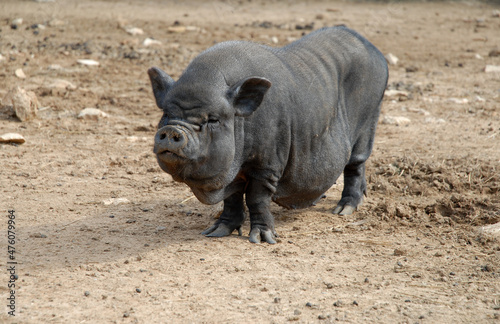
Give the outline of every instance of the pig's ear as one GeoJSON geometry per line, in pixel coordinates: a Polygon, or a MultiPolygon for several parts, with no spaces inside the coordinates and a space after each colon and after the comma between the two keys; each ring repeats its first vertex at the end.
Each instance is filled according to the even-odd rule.
{"type": "Polygon", "coordinates": [[[271,86],[271,82],[265,78],[259,77],[250,77],[243,80],[233,87],[231,92],[232,102],[234,107],[236,111],[236,116],[247,117],[251,115],[260,105],[266,93],[271,86]]]}
{"type": "Polygon", "coordinates": [[[172,78],[163,71],[157,67],[153,67],[148,70],[148,75],[149,75],[153,91],[156,101],[158,107],[161,108],[163,107],[164,100],[167,93],[170,88],[175,82],[172,78]]]}

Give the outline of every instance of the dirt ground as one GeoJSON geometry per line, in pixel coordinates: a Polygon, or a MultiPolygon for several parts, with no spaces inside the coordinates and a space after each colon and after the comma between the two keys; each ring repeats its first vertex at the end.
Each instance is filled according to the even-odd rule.
{"type": "Polygon", "coordinates": [[[431,3],[365,3],[322,1],[157,1],[25,1],[1,0],[0,13],[0,99],[16,86],[35,92],[41,105],[35,120],[22,122],[4,112],[0,120],[0,133],[21,133],[27,140],[23,145],[0,145],[0,210],[2,214],[0,249],[0,322],[37,323],[315,323],[346,322],[389,323],[498,323],[500,318],[500,236],[485,232],[483,227],[500,222],[500,73],[485,73],[486,65],[500,65],[494,50],[500,48],[500,7],[477,2],[431,3]],[[151,66],[160,66],[176,79],[194,56],[219,41],[241,39],[282,46],[317,28],[345,23],[372,41],[384,54],[393,53],[400,61],[390,67],[389,90],[385,98],[373,153],[367,164],[369,193],[362,208],[350,217],[331,214],[342,190],[341,179],[314,208],[291,211],[272,205],[280,238],[277,245],[248,243],[248,223],[242,237],[206,238],[199,233],[213,222],[222,205],[206,206],[196,200],[187,186],[175,182],[158,167],[151,147],[161,112],[156,108],[146,71],[151,66]],[[16,317],[8,316],[9,283],[7,240],[8,210],[15,210],[16,317]],[[88,107],[99,108],[109,116],[95,120],[77,119],[78,112],[88,107]],[[99,66],[78,65],[78,58],[99,61],[99,66]],[[144,34],[132,35],[125,31],[131,27],[141,28],[144,34]],[[157,40],[162,43],[144,46],[145,38],[157,40]],[[71,85],[56,87],[54,81],[67,80],[71,85]],[[391,117],[407,117],[395,125],[391,117]],[[21,68],[26,78],[15,76],[21,68]]]}

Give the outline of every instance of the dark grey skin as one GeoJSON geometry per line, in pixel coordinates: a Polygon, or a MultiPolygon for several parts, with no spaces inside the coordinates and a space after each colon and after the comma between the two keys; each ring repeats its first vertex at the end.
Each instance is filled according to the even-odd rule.
{"type": "Polygon", "coordinates": [[[219,219],[201,234],[212,237],[228,236],[236,229],[241,236],[241,227],[246,215],[244,203],[248,206],[251,221],[250,242],[276,243],[276,233],[270,207],[271,200],[286,208],[303,208],[313,205],[333,184],[344,171],[344,186],[341,199],[333,210],[334,214],[350,214],[357,209],[366,193],[365,163],[371,153],[382,100],[388,77],[387,65],[383,55],[370,43],[356,32],[345,27],[332,27],[316,31],[282,48],[275,48],[244,41],[233,41],[217,44],[194,59],[176,82],[159,68],[153,67],[148,71],[157,105],[165,112],[158,126],[154,148],[160,167],[177,181],[186,183],[202,203],[213,204],[224,201],[223,211],[219,219]]]}

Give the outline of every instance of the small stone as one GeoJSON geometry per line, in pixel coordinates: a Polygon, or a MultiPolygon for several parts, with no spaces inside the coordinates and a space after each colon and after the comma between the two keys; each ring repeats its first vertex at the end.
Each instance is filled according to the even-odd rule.
{"type": "Polygon", "coordinates": [[[129,313],[125,312],[123,315],[124,318],[128,318],[129,317],[129,313]]]}
{"type": "Polygon", "coordinates": [[[12,112],[22,121],[27,121],[35,118],[37,114],[39,104],[35,93],[30,91],[26,91],[18,86],[12,89],[4,98],[2,101],[2,110],[6,110],[10,113],[12,112]]]}
{"type": "Polygon", "coordinates": [[[449,98],[445,101],[448,102],[449,102],[457,104],[465,104],[469,103],[469,100],[466,98],[449,98]]]}
{"type": "Polygon", "coordinates": [[[143,41],[143,45],[147,47],[147,46],[158,45],[162,45],[162,42],[159,41],[152,38],[147,38],[143,41]]]}
{"type": "Polygon", "coordinates": [[[385,115],[382,121],[382,124],[392,125],[401,126],[405,126],[410,124],[411,122],[411,120],[409,118],[401,116],[389,116],[385,115]]]}
{"type": "Polygon", "coordinates": [[[300,310],[296,309],[294,311],[294,315],[301,315],[302,313],[300,310]]]}
{"type": "Polygon", "coordinates": [[[158,231],[162,231],[166,230],[166,227],[164,226],[159,226],[155,229],[158,231]]]}
{"type": "Polygon", "coordinates": [[[125,30],[127,33],[133,36],[140,35],[144,34],[144,32],[141,28],[133,27],[126,27],[125,30]]]}
{"type": "Polygon", "coordinates": [[[17,19],[13,19],[11,23],[11,28],[12,26],[16,26],[16,27],[12,29],[16,29],[18,26],[23,24],[23,18],[15,18],[17,19]]]}
{"type": "Polygon", "coordinates": [[[327,317],[324,315],[318,315],[318,319],[321,320],[325,320],[327,317]]]}
{"type": "Polygon", "coordinates": [[[334,301],[333,306],[338,307],[342,306],[343,304],[344,303],[340,300],[339,300],[335,302],[334,301]]]}
{"type": "Polygon", "coordinates": [[[274,298],[274,303],[280,303],[281,302],[281,298],[277,297],[274,298]]]}
{"type": "Polygon", "coordinates": [[[500,66],[492,65],[486,65],[485,70],[484,68],[484,72],[488,73],[492,73],[495,72],[500,73],[500,66]]]}
{"type": "Polygon", "coordinates": [[[393,251],[394,256],[401,256],[406,255],[407,251],[403,249],[399,249],[398,248],[394,249],[394,253],[393,251]]]}
{"type": "Polygon", "coordinates": [[[47,235],[40,233],[33,233],[35,234],[31,234],[30,237],[35,238],[47,238],[47,235]]]}
{"type": "Polygon", "coordinates": [[[15,133],[5,133],[7,134],[0,135],[0,143],[9,144],[21,144],[25,143],[25,140],[23,136],[19,134],[15,133]]]}
{"type": "Polygon", "coordinates": [[[476,59],[482,60],[484,58],[479,54],[477,53],[474,55],[476,59]]]}
{"type": "Polygon", "coordinates": [[[399,60],[394,54],[390,53],[389,53],[385,55],[385,58],[388,64],[393,65],[397,65],[397,64],[399,60]]]}
{"type": "Polygon", "coordinates": [[[78,119],[97,120],[100,118],[107,118],[108,116],[106,113],[96,108],[86,108],[82,110],[77,117],[78,119]]]}
{"type": "Polygon", "coordinates": [[[49,93],[54,96],[64,96],[67,92],[69,90],[75,90],[77,87],[72,83],[68,81],[60,79],[57,79],[48,85],[43,87],[44,94],[45,93],[49,93]]]}
{"type": "Polygon", "coordinates": [[[272,43],[277,44],[278,44],[279,40],[276,36],[275,36],[271,37],[271,39],[272,43]]]}
{"type": "Polygon", "coordinates": [[[492,266],[488,264],[487,265],[481,266],[481,271],[486,272],[493,272],[494,270],[492,266]]]}
{"type": "Polygon", "coordinates": [[[400,101],[402,101],[401,99],[403,96],[406,100],[408,98],[409,94],[407,91],[399,90],[395,90],[391,89],[385,91],[384,96],[391,99],[400,99],[400,101]]]}
{"type": "Polygon", "coordinates": [[[51,64],[46,68],[49,70],[55,70],[53,71],[61,70],[63,69],[61,65],[57,64],[51,64]]]}
{"type": "Polygon", "coordinates": [[[117,205],[124,204],[128,204],[131,202],[126,198],[111,198],[103,200],[103,204],[106,205],[117,205]]]}
{"type": "Polygon", "coordinates": [[[88,297],[90,294],[90,292],[89,291],[85,291],[84,294],[84,296],[88,297]]]}
{"type": "Polygon", "coordinates": [[[313,304],[309,302],[307,302],[305,306],[307,307],[311,307],[309,308],[313,307],[313,304]]]}
{"type": "Polygon", "coordinates": [[[352,304],[356,306],[358,306],[359,305],[357,301],[355,299],[352,304]]]}
{"type": "Polygon", "coordinates": [[[187,29],[186,26],[171,26],[167,28],[167,31],[173,33],[182,33],[186,32],[187,29]]]}
{"type": "Polygon", "coordinates": [[[26,77],[26,76],[23,70],[19,68],[20,69],[16,69],[15,72],[15,74],[18,78],[23,79],[27,78],[26,77]]]}
{"type": "Polygon", "coordinates": [[[447,122],[445,120],[441,118],[431,117],[427,117],[426,119],[425,117],[425,122],[431,124],[443,124],[447,122]]]}
{"type": "Polygon", "coordinates": [[[65,22],[61,20],[57,19],[53,19],[48,22],[48,26],[53,27],[59,27],[65,25],[65,22]]]}
{"type": "Polygon", "coordinates": [[[142,290],[140,288],[136,288],[136,292],[139,293],[141,293],[142,290]]]}
{"type": "Polygon", "coordinates": [[[369,283],[370,282],[369,278],[365,278],[364,281],[365,283],[369,283]]]}
{"type": "Polygon", "coordinates": [[[79,59],[78,58],[77,63],[88,66],[99,66],[99,62],[95,61],[96,60],[86,59],[79,59]]]}
{"type": "Polygon", "coordinates": [[[496,57],[500,56],[500,50],[496,48],[492,50],[491,50],[488,55],[490,57],[496,57]]]}
{"type": "Polygon", "coordinates": [[[408,66],[410,67],[406,67],[405,71],[408,73],[413,73],[418,71],[419,70],[418,67],[414,66],[408,66]]]}
{"type": "Polygon", "coordinates": [[[0,62],[2,62],[6,60],[6,59],[1,53],[0,55],[0,62]]]}

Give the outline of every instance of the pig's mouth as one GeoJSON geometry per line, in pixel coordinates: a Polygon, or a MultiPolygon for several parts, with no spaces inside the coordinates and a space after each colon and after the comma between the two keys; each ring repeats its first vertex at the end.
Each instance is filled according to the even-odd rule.
{"type": "Polygon", "coordinates": [[[167,159],[174,158],[184,160],[185,158],[179,155],[178,154],[167,149],[160,151],[156,154],[163,159],[167,159]]]}

